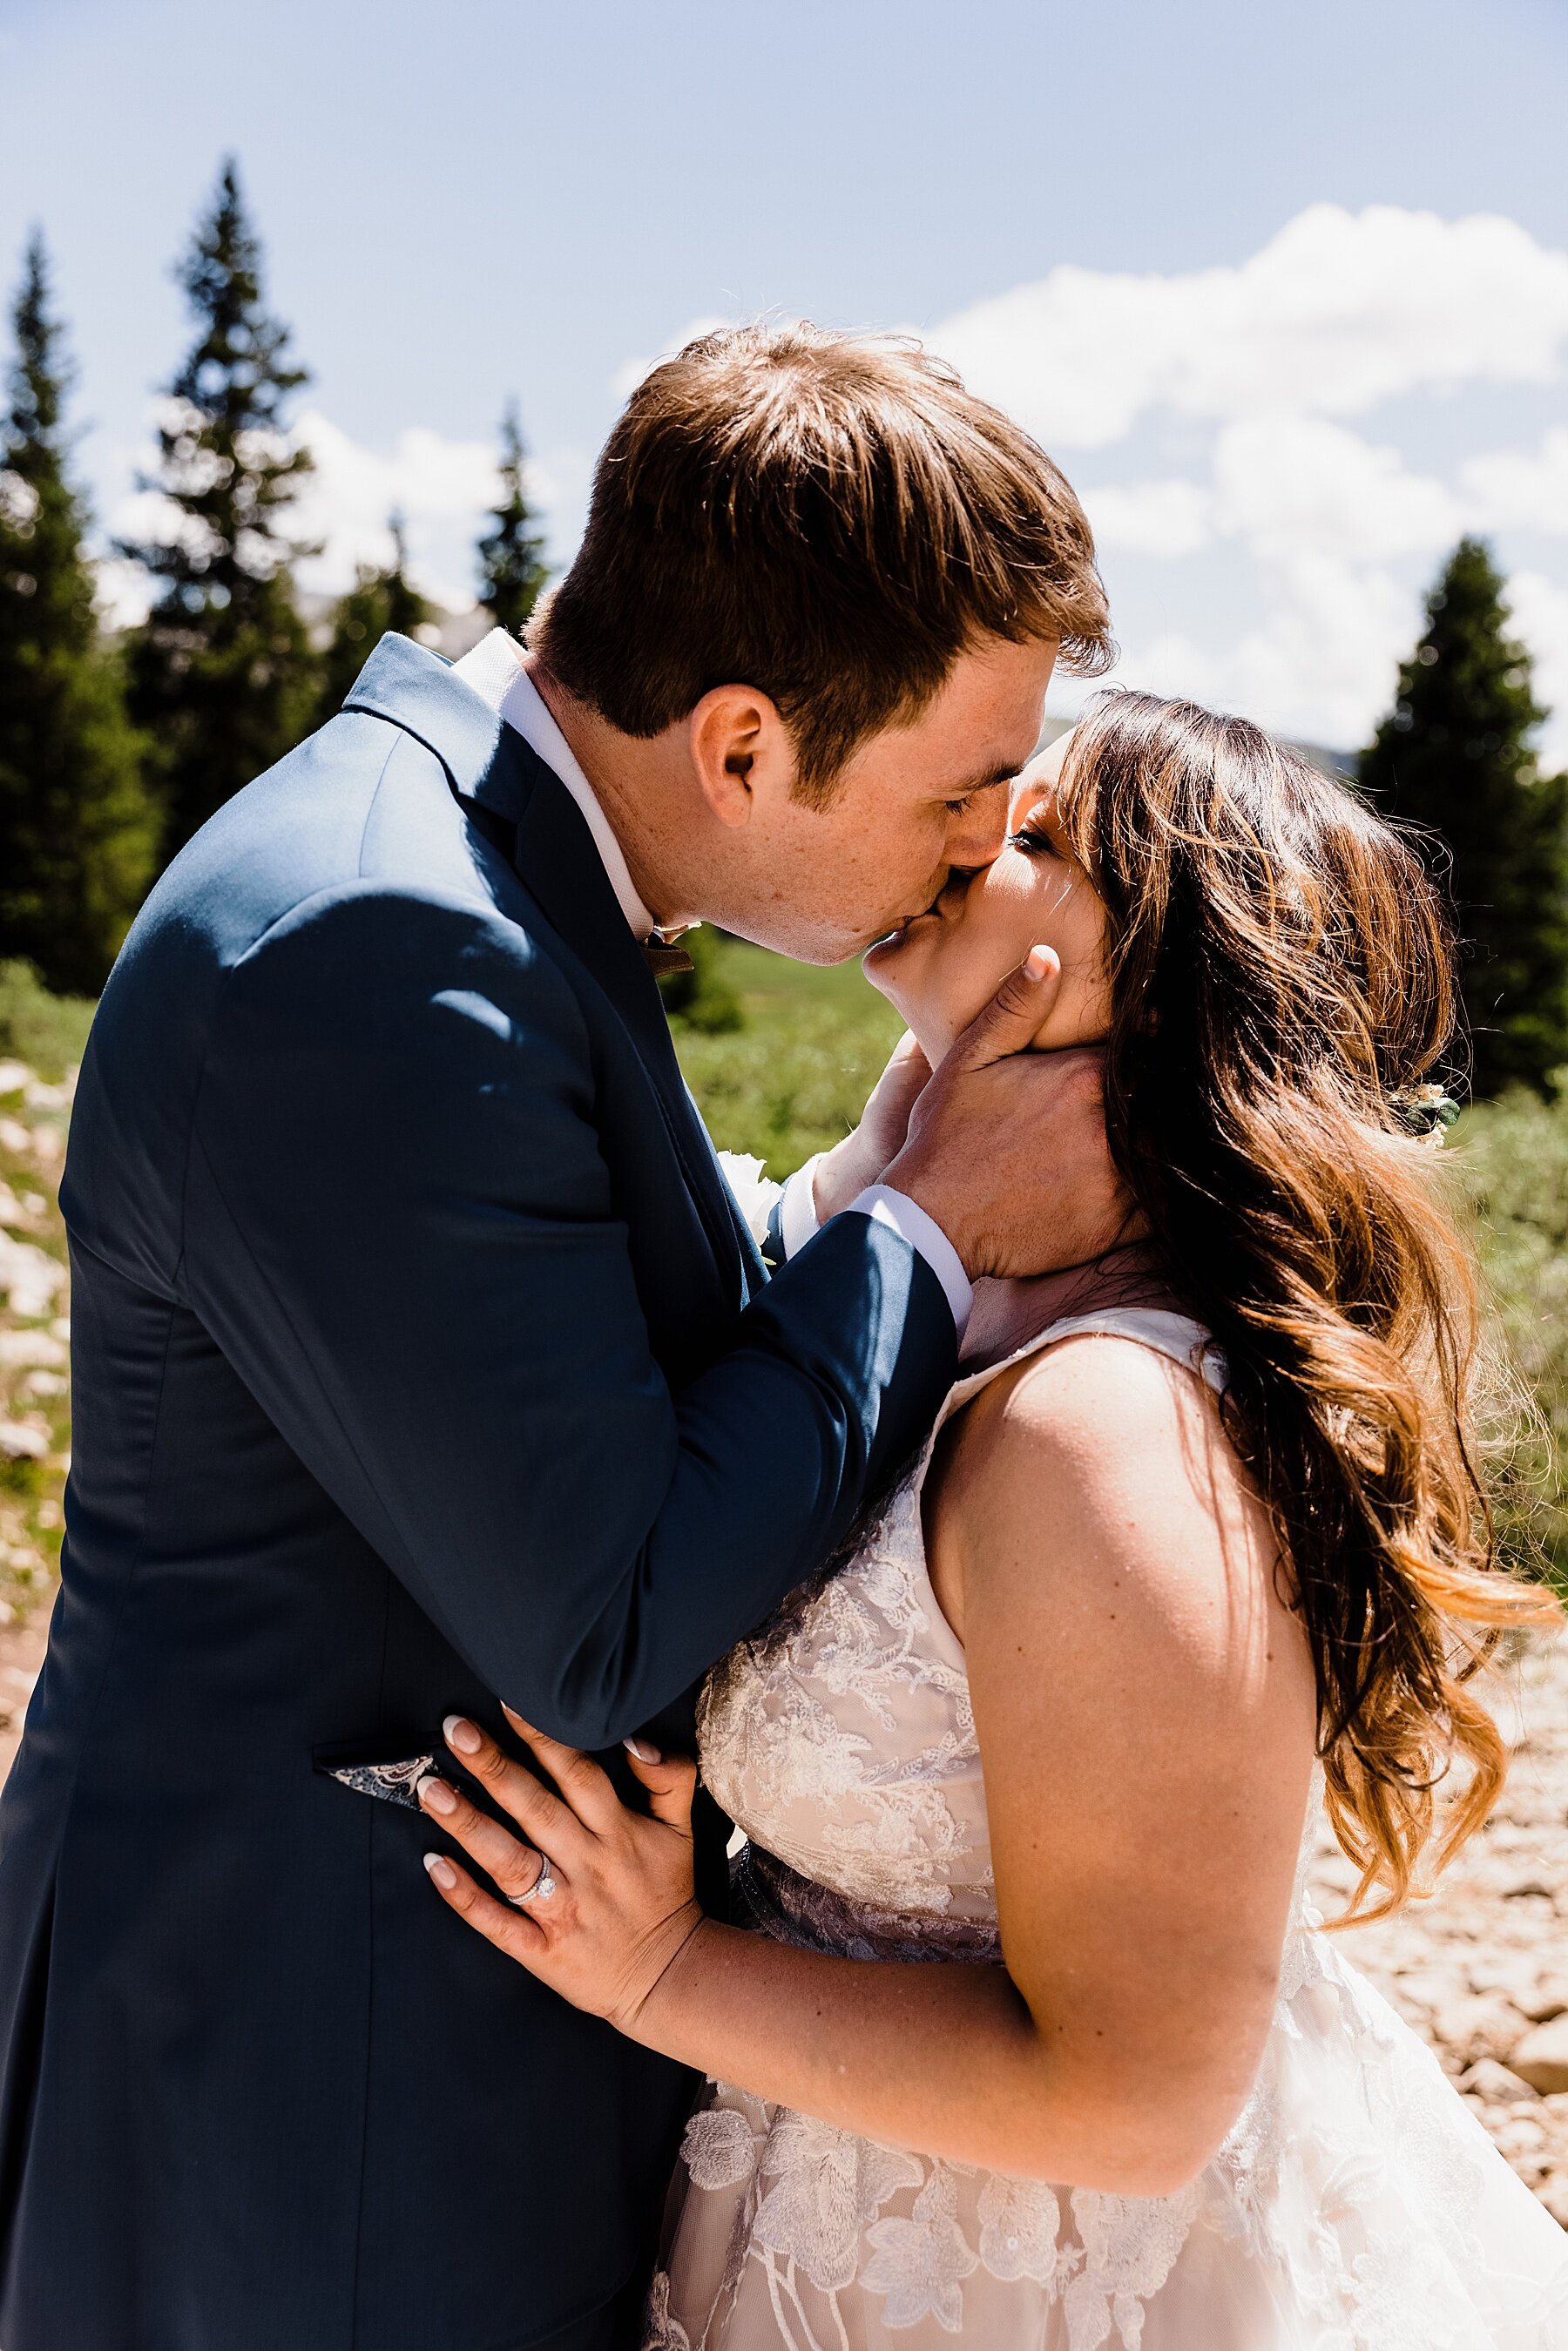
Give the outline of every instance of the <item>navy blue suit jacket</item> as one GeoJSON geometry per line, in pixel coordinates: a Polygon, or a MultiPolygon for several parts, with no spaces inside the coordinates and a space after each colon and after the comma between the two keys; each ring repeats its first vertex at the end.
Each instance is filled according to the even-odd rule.
{"type": "Polygon", "coordinates": [[[691,2077],[564,2006],[444,1911],[419,1865],[434,1834],[419,1813],[352,1792],[323,1766],[433,1750],[454,1708],[499,1726],[497,1695],[556,1735],[594,1749],[681,1710],[684,1694],[842,1538],[862,1497],[927,1427],[955,1368],[952,1314],[931,1270],[890,1230],[842,1217],[768,1283],[678,1072],[655,987],[572,800],[548,768],[437,657],[385,638],[340,715],[214,817],[152,893],[103,997],[81,1076],[63,1193],[73,1258],[74,1447],[60,1596],[21,1752],[0,1805],[0,2341],[7,2351],[512,2351],[586,2321],[644,2262],[691,2077]]]}

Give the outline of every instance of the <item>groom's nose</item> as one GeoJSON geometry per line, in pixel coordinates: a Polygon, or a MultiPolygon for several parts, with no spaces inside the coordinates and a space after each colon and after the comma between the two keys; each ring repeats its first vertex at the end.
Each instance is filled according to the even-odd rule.
{"type": "Polygon", "coordinates": [[[974,870],[991,865],[999,854],[1007,838],[1010,802],[1010,785],[999,783],[977,794],[969,805],[953,818],[945,846],[949,866],[974,870]]]}

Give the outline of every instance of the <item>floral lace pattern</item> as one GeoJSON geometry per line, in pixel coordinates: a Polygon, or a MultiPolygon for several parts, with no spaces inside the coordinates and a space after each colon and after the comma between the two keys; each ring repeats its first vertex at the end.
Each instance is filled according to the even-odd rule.
{"type": "Polygon", "coordinates": [[[699,1744],[706,1782],[751,1841],[810,1882],[890,1918],[936,1918],[951,1913],[994,1922],[995,1909],[977,1740],[962,1655],[924,1577],[917,1585],[908,1572],[912,1541],[922,1559],[918,1479],[907,1483],[865,1550],[791,1617],[788,1614],[734,1651],[711,1675],[697,1707],[699,1744]]]}
{"type": "MultiPolygon", "coordinates": [[[[669,2247],[649,2305],[644,2351],[927,2351],[962,2333],[989,2351],[1568,2351],[1568,2241],[1512,2176],[1423,2046],[1322,1936],[1299,1881],[1272,2030],[1250,2101],[1207,2172],[1178,2196],[1141,2199],[1006,2177],[880,2144],[716,2083],[686,2127],[669,2247]]],[[[800,1600],[710,1676],[698,1712],[704,1776],[751,1841],[737,1868],[737,1914],[757,1930],[810,1949],[900,1960],[1000,1956],[983,1787],[962,1648],[941,1615],[926,1571],[919,1507],[929,1447],[883,1525],[839,1576],[800,1600]]],[[[1176,1315],[1123,1313],[1057,1327],[1113,1329],[1217,1375],[1203,1332],[1176,1315]]],[[[1004,1366],[959,1383],[949,1413],[1004,1366]]]]}

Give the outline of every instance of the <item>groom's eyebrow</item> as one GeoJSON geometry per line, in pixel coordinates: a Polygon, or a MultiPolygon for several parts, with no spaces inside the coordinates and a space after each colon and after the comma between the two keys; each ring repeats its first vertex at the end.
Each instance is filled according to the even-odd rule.
{"type": "Polygon", "coordinates": [[[952,789],[946,796],[949,798],[967,798],[1002,784],[1009,784],[1015,780],[1019,771],[1015,765],[1004,763],[973,780],[952,789]]]}

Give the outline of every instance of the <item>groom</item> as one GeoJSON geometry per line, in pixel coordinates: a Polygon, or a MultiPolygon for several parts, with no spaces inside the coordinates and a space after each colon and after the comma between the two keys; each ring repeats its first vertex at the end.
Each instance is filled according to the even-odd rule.
{"type": "Polygon", "coordinates": [[[444,1912],[419,1866],[432,1828],[402,1798],[455,1710],[502,1729],[498,1700],[580,1747],[689,1737],[692,1685],[828,1554],[927,1429],[950,1381],[973,1276],[1075,1262],[1104,1238],[1115,1214],[1094,1089],[1073,1057],[1025,1057],[1050,982],[1020,973],[926,1090],[907,1144],[895,1085],[882,1088],[860,1132],[790,1187],[769,1281],[678,1074],[648,957],[699,915],[799,956],[838,960],[930,904],[950,871],[992,858],[1059,650],[1091,666],[1105,644],[1105,609],[1081,509],[1042,453],[921,354],[792,327],[706,338],[637,392],[601,460],[584,547],[524,653],[498,632],[456,667],[388,636],[333,721],[220,811],[154,891],[108,987],[82,1073],[63,1198],[72,1242],[76,1447],[51,1649],[0,1814],[0,2345],[24,2351],[613,2351],[636,2342],[636,2300],[691,2078],[553,1999],[444,1912]]]}

